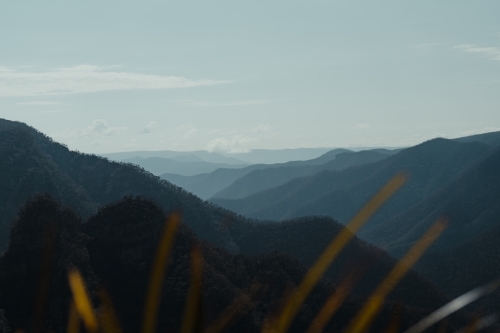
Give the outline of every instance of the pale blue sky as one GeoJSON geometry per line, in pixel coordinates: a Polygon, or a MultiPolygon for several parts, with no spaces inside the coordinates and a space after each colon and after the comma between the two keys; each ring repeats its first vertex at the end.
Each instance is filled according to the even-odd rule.
{"type": "Polygon", "coordinates": [[[45,1],[12,1],[2,4],[0,12],[0,117],[25,122],[78,150],[97,153],[144,149],[240,151],[252,148],[337,147],[362,146],[406,146],[437,136],[453,137],[500,129],[500,1],[427,1],[423,0],[337,1],[110,1],[45,1]]]}

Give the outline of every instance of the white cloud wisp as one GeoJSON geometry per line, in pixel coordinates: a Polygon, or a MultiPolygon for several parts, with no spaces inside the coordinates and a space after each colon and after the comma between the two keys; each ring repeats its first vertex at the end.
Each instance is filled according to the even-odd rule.
{"type": "Polygon", "coordinates": [[[81,129],[75,130],[71,130],[67,129],[61,133],[55,135],[56,137],[65,138],[83,138],[97,136],[110,136],[115,135],[127,130],[127,127],[113,127],[109,126],[107,121],[103,119],[96,119],[88,126],[81,129]]]}
{"type": "Polygon", "coordinates": [[[165,76],[117,71],[112,68],[87,65],[79,65],[74,67],[57,69],[39,72],[35,71],[28,72],[6,67],[0,67],[0,97],[42,96],[68,94],[85,93],[118,90],[139,90],[185,88],[201,86],[207,86],[226,83],[230,81],[221,81],[201,79],[196,80],[175,76],[165,76]]]}
{"type": "Polygon", "coordinates": [[[474,45],[467,44],[463,44],[461,45],[455,46],[454,48],[466,53],[472,53],[477,54],[489,59],[489,60],[493,60],[500,61],[500,48],[492,47],[478,47],[474,45]]]}
{"type": "Polygon", "coordinates": [[[217,138],[212,140],[207,144],[206,148],[209,152],[232,153],[242,153],[249,152],[248,144],[252,143],[256,141],[256,139],[239,135],[235,135],[230,139],[223,137],[217,138]]]}

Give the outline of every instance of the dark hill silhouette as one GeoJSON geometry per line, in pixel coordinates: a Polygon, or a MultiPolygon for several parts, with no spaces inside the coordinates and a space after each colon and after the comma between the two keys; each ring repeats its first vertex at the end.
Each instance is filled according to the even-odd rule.
{"type": "Polygon", "coordinates": [[[97,279],[91,267],[88,253],[85,246],[88,236],[82,233],[80,219],[72,210],[57,203],[48,195],[41,195],[27,202],[21,209],[14,225],[10,233],[10,244],[8,249],[0,260],[0,307],[3,308],[12,328],[40,332],[42,327],[51,328],[57,332],[65,332],[68,315],[70,293],[67,276],[67,272],[70,267],[77,266],[85,279],[92,297],[96,297],[97,279]],[[50,293],[51,297],[37,297],[41,291],[45,294],[50,293]],[[35,299],[39,302],[45,298],[45,302],[35,304],[35,299]],[[47,309],[45,313],[33,313],[47,309]],[[43,277],[47,278],[46,282],[43,277]]]}
{"type": "MultiPolygon", "coordinates": [[[[256,193],[279,186],[293,179],[312,175],[325,170],[341,170],[353,166],[362,165],[371,163],[382,160],[393,154],[393,152],[388,150],[384,151],[371,151],[352,152],[346,152],[335,155],[333,159],[328,160],[327,163],[306,165],[302,166],[288,165],[281,167],[268,168],[259,170],[255,170],[243,176],[227,187],[213,196],[214,199],[241,199],[256,193]]],[[[321,159],[322,162],[327,159],[321,159]]]]}
{"type": "MultiPolygon", "coordinates": [[[[75,266],[79,268],[86,282],[98,314],[101,307],[100,298],[96,297],[103,286],[109,293],[119,320],[125,333],[140,332],[144,299],[153,257],[165,217],[161,208],[149,200],[138,198],[125,198],[118,202],[102,208],[83,225],[70,209],[62,206],[46,195],[41,195],[26,203],[21,210],[11,234],[11,244],[0,262],[0,304],[13,329],[31,330],[37,326],[42,331],[65,332],[70,296],[66,275],[69,268],[75,266]],[[45,268],[41,254],[51,243],[55,246],[48,282],[50,286],[42,322],[37,324],[37,315],[32,312],[41,271],[45,268]],[[47,226],[52,226],[57,234],[53,243],[47,240],[47,226]]],[[[247,293],[251,284],[258,283],[261,289],[235,323],[227,328],[228,332],[256,332],[261,330],[262,324],[269,311],[276,308],[284,291],[300,282],[306,271],[305,267],[297,260],[285,254],[270,254],[251,257],[236,255],[199,240],[187,226],[181,224],[177,233],[163,284],[159,313],[158,332],[169,330],[178,331],[183,315],[190,278],[190,253],[194,245],[200,245],[204,259],[202,293],[202,326],[212,322],[234,299],[247,293]]],[[[335,290],[336,284],[327,279],[321,279],[300,310],[289,332],[304,332],[329,295],[335,290]]],[[[346,326],[363,304],[363,297],[349,296],[326,329],[338,331],[346,326]]],[[[373,331],[383,331],[392,320],[394,304],[387,302],[374,323],[373,331]]],[[[403,306],[401,323],[404,328],[415,322],[428,311],[403,306]]]]}

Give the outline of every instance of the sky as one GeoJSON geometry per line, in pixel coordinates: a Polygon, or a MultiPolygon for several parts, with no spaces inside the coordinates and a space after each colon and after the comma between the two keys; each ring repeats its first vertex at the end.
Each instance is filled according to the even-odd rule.
{"type": "Polygon", "coordinates": [[[230,153],[257,148],[273,149],[307,147],[396,147],[412,145],[438,136],[449,138],[500,130],[500,0],[465,1],[461,0],[297,1],[165,1],[95,0],[77,1],[59,0],[29,1],[19,0],[3,3],[0,12],[0,118],[24,122],[76,150],[91,153],[101,153],[138,150],[205,150],[230,153]]]}

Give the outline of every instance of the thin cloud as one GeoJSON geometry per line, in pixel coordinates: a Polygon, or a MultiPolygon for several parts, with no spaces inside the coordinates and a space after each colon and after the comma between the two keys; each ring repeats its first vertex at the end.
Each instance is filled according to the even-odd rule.
{"type": "Polygon", "coordinates": [[[362,124],[357,124],[352,127],[351,128],[351,129],[360,130],[368,129],[371,126],[368,124],[360,123],[362,124]]]}
{"type": "Polygon", "coordinates": [[[158,123],[155,121],[151,121],[151,122],[144,126],[140,133],[144,134],[148,134],[153,132],[155,128],[156,128],[158,127],[158,123]]]}
{"type": "Polygon", "coordinates": [[[458,45],[453,48],[465,53],[472,53],[477,54],[490,60],[500,61],[500,48],[494,47],[478,47],[474,45],[466,44],[461,44],[463,45],[458,45]]]}
{"type": "Polygon", "coordinates": [[[113,127],[108,124],[106,120],[102,119],[96,119],[88,126],[81,129],[73,130],[67,129],[61,133],[56,134],[55,137],[68,138],[84,138],[98,136],[112,136],[123,132],[128,129],[125,127],[113,127]]]}
{"type": "Polygon", "coordinates": [[[415,45],[412,47],[419,49],[425,49],[440,45],[442,43],[424,43],[422,44],[415,45]]]}
{"type": "Polygon", "coordinates": [[[269,131],[270,127],[268,124],[261,124],[252,130],[254,131],[252,132],[263,133],[269,131]]]}
{"type": "Polygon", "coordinates": [[[18,105],[56,105],[60,104],[59,102],[47,101],[33,101],[29,102],[22,102],[16,104],[18,105]]]}
{"type": "Polygon", "coordinates": [[[188,140],[194,138],[197,134],[198,130],[196,126],[194,125],[182,125],[177,127],[177,133],[178,133],[183,136],[181,137],[185,140],[188,140]]]}
{"type": "Polygon", "coordinates": [[[87,65],[79,65],[73,67],[42,71],[20,71],[16,69],[7,67],[0,67],[0,96],[5,97],[38,96],[85,93],[119,90],[137,90],[185,88],[201,86],[208,86],[231,82],[202,79],[191,79],[175,76],[164,76],[118,71],[114,70],[116,66],[103,67],[87,65]]]}
{"type": "Polygon", "coordinates": [[[254,143],[256,139],[239,135],[236,135],[231,138],[221,137],[212,140],[207,144],[206,148],[209,152],[232,153],[245,153],[250,151],[249,144],[254,143]]]}
{"type": "Polygon", "coordinates": [[[243,101],[228,101],[224,102],[202,101],[185,101],[185,103],[192,106],[205,107],[213,107],[234,106],[238,106],[257,105],[267,103],[272,101],[268,100],[245,100],[243,101]]]}

